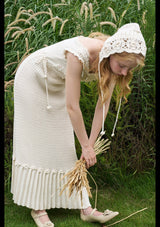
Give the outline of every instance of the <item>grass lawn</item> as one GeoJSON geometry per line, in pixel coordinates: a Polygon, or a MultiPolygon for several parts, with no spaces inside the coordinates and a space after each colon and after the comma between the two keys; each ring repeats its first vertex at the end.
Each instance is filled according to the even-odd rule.
{"type": "MultiPolygon", "coordinates": [[[[97,208],[102,211],[106,209],[114,210],[115,211],[119,211],[119,215],[104,225],[106,226],[128,216],[133,213],[146,207],[149,208],[142,212],[138,213],[127,219],[115,225],[121,227],[155,227],[155,173],[151,172],[142,175],[129,177],[123,177],[123,180],[115,186],[110,187],[106,187],[98,190],[98,199],[97,208]]],[[[12,194],[9,192],[5,192],[5,227],[31,227],[36,226],[30,215],[30,209],[14,204],[12,200],[12,194]]],[[[55,226],[62,227],[91,227],[89,226],[97,227],[102,225],[95,223],[91,223],[83,222],[80,218],[79,214],[79,210],[59,209],[52,209],[48,211],[50,219],[55,223],[55,226]]],[[[94,189],[92,190],[93,198],[91,202],[94,207],[94,199],[95,193],[94,189]]]]}

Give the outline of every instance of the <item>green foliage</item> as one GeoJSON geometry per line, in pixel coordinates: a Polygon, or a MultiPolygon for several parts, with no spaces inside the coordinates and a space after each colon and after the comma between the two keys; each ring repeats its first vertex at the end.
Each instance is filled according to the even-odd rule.
{"type": "MultiPolygon", "coordinates": [[[[133,79],[130,85],[132,91],[128,98],[128,103],[122,105],[115,135],[112,139],[111,148],[107,153],[97,157],[98,163],[89,170],[99,185],[104,185],[106,182],[116,184],[118,177],[125,175],[132,175],[138,172],[145,172],[155,167],[155,66],[155,1],[148,0],[140,1],[140,9],[138,8],[137,1],[129,0],[121,1],[113,0],[105,1],[107,0],[87,1],[84,3],[79,0],[53,1],[40,1],[7,0],[4,3],[5,11],[5,82],[14,79],[17,66],[25,56],[47,45],[50,45],[65,39],[80,35],[88,36],[91,32],[100,31],[104,33],[112,35],[121,26],[126,23],[133,22],[139,23],[147,45],[147,52],[145,66],[140,72],[135,72],[133,79]],[[56,23],[54,29],[51,20],[46,25],[46,21],[57,16],[60,18],[56,23]],[[28,19],[34,14],[40,12],[45,12],[34,16],[33,18],[27,21],[15,21],[19,19],[28,19]],[[103,21],[108,21],[114,23],[114,28],[111,24],[99,25],[103,21]],[[115,10],[115,17],[113,14],[108,6],[115,10]],[[92,3],[93,14],[91,12],[89,3],[92,3]],[[84,4],[85,4],[83,15],[81,9],[84,4]],[[62,31],[62,23],[66,20],[62,31]],[[85,8],[89,10],[85,15],[85,8]],[[9,32],[10,27],[16,27],[11,30],[9,32]],[[12,21],[16,23],[11,25],[12,21]],[[32,30],[23,30],[28,28],[32,30]]],[[[6,185],[9,184],[11,173],[11,167],[13,124],[13,116],[14,112],[13,103],[13,88],[11,85],[5,93],[5,179],[6,185]]],[[[81,83],[81,96],[80,103],[88,136],[90,131],[96,103],[98,95],[97,90],[97,82],[81,83]]],[[[105,122],[105,126],[107,137],[110,137],[116,116],[116,101],[114,96],[111,101],[110,109],[105,122]]],[[[81,150],[80,145],[76,137],[75,138],[78,157],[80,157],[81,150]]]]}
{"type": "Polygon", "coordinates": [[[13,142],[12,144],[13,138],[13,125],[14,107],[14,102],[13,91],[13,87],[9,87],[8,91],[6,92],[5,93],[5,99],[4,116],[4,121],[5,129],[4,136],[5,134],[4,141],[5,146],[4,149],[4,164],[5,174],[4,176],[5,180],[4,185],[9,187],[8,188],[9,190],[11,176],[11,172],[12,160],[11,160],[13,148],[13,142]]]}

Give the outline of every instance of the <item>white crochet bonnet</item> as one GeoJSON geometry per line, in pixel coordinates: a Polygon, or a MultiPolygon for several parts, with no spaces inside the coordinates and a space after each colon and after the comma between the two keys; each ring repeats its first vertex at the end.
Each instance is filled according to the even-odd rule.
{"type": "MultiPolygon", "coordinates": [[[[117,53],[127,52],[128,53],[134,53],[138,54],[141,53],[145,58],[147,48],[142,34],[140,30],[139,24],[135,23],[128,23],[119,28],[117,32],[106,40],[100,52],[99,57],[99,63],[98,68],[99,74],[99,78],[101,77],[100,70],[100,65],[101,61],[105,58],[107,58],[111,55],[117,53]]],[[[105,134],[104,127],[105,103],[104,105],[103,103],[103,114],[102,129],[101,133],[102,135],[105,134]]],[[[117,115],[115,123],[112,134],[112,136],[114,136],[114,132],[118,118],[118,116],[120,108],[121,102],[121,98],[120,100],[119,106],[118,108],[117,115]]],[[[103,92],[101,91],[102,99],[103,97],[103,92]]]]}

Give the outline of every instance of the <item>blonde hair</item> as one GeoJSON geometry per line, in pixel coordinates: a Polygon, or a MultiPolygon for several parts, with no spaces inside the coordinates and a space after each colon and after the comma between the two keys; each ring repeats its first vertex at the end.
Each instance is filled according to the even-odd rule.
{"type": "MultiPolygon", "coordinates": [[[[117,104],[121,97],[125,97],[124,98],[127,103],[127,100],[126,95],[130,93],[131,91],[129,84],[133,77],[133,73],[131,69],[126,76],[118,76],[113,74],[111,68],[110,69],[109,57],[103,59],[100,65],[100,69],[101,79],[99,80],[98,87],[98,91],[101,98],[101,89],[103,93],[103,98],[102,103],[103,103],[108,99],[110,90],[109,89],[111,81],[113,77],[116,81],[117,100],[117,104]]],[[[126,52],[121,52],[123,53],[115,53],[114,56],[122,60],[136,61],[137,65],[136,69],[139,69],[144,66],[144,56],[141,54],[130,53],[126,52]]],[[[91,38],[96,38],[104,41],[111,36],[98,32],[94,32],[96,33],[92,33],[88,36],[91,38]]],[[[99,55],[95,60],[92,65],[91,71],[98,73],[98,71],[99,55]]]]}
{"type": "Polygon", "coordinates": [[[108,37],[109,39],[110,35],[107,35],[100,32],[93,32],[91,33],[90,33],[88,37],[91,38],[95,38],[103,41],[107,40],[108,37]]]}
{"type": "Polygon", "coordinates": [[[128,101],[126,97],[126,95],[130,94],[131,90],[129,86],[129,84],[131,81],[133,77],[133,72],[140,69],[144,66],[144,56],[142,54],[138,54],[132,53],[123,52],[121,53],[117,53],[113,55],[118,59],[121,60],[136,61],[137,66],[132,70],[128,71],[127,75],[125,76],[119,75],[121,76],[116,76],[116,87],[118,92],[117,99],[117,103],[120,97],[124,97],[126,103],[128,101]]]}

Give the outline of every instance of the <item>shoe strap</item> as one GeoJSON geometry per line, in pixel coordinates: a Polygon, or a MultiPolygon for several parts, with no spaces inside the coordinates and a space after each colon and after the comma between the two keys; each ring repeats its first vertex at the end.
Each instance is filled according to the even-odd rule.
{"type": "Polygon", "coordinates": [[[49,215],[45,212],[42,213],[37,215],[39,217],[46,215],[49,215]]]}
{"type": "Polygon", "coordinates": [[[93,214],[97,209],[98,208],[94,208],[91,213],[90,215],[94,215],[93,214]]]}
{"type": "Polygon", "coordinates": [[[38,214],[37,215],[34,211],[33,217],[34,215],[34,218],[38,218],[42,216],[47,215],[47,213],[45,212],[38,214]]]}

